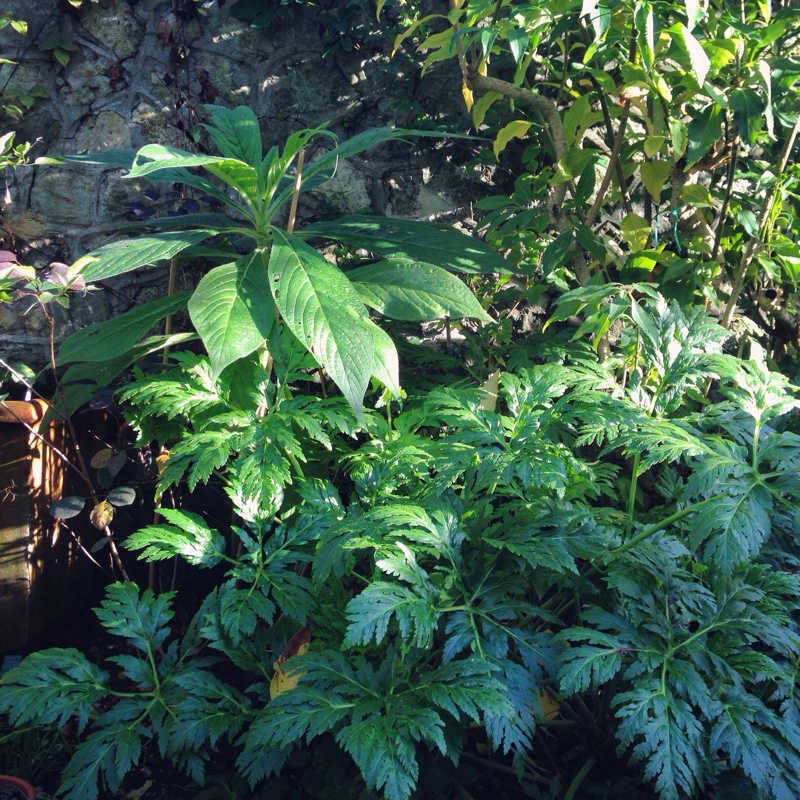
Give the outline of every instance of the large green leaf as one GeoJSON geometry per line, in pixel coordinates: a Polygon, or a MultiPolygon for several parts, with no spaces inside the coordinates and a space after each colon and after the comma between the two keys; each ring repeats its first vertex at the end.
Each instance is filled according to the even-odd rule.
{"type": "Polygon", "coordinates": [[[105,245],[77,260],[70,268],[70,275],[74,276],[82,273],[87,282],[103,280],[126,273],[143,266],[157,265],[172,258],[183,250],[215,234],[214,230],[202,229],[187,231],[165,232],[160,234],[120,240],[105,245]]]}
{"type": "Polygon", "coordinates": [[[358,268],[346,273],[365,303],[391,318],[405,320],[426,320],[445,317],[458,318],[467,317],[487,321],[491,320],[472,293],[462,281],[442,268],[429,264],[399,259],[384,261],[358,268]]]}
{"type": "Polygon", "coordinates": [[[298,234],[304,237],[319,236],[347,243],[353,246],[379,253],[388,258],[405,259],[431,264],[453,271],[471,273],[508,273],[516,271],[514,266],[493,249],[481,241],[460,232],[448,226],[403,219],[373,217],[353,215],[331,222],[313,223],[298,234]]]}
{"type": "Polygon", "coordinates": [[[203,125],[210,135],[223,155],[232,158],[237,159],[253,166],[260,165],[262,158],[262,148],[260,127],[256,116],[249,106],[243,105],[230,110],[220,106],[208,106],[213,125],[203,125]]]}
{"type": "Polygon", "coordinates": [[[720,138],[722,134],[722,124],[723,114],[719,106],[711,104],[698,115],[694,117],[688,126],[688,149],[686,154],[687,162],[687,168],[701,159],[720,138]]]}
{"type": "Polygon", "coordinates": [[[46,165],[77,164],[87,166],[101,166],[109,168],[122,168],[129,169],[133,163],[137,151],[127,149],[110,149],[101,151],[70,155],[65,155],[54,157],[49,156],[37,158],[34,164],[39,165],[46,165]]]}
{"type": "Polygon", "coordinates": [[[399,381],[399,357],[394,343],[389,335],[369,318],[360,318],[359,322],[374,338],[374,355],[373,376],[386,386],[397,400],[401,397],[401,389],[399,381]]]}
{"type": "Polygon", "coordinates": [[[77,331],[65,340],[59,348],[58,361],[59,365],[79,361],[105,361],[125,354],[161,319],[180,310],[186,306],[190,292],[183,292],[141,304],[115,318],[88,326],[77,331]]]}
{"type": "Polygon", "coordinates": [[[270,283],[277,307],[289,328],[326,370],[359,416],[363,414],[363,399],[374,369],[374,335],[359,322],[367,316],[367,312],[357,292],[343,274],[303,241],[280,230],[275,230],[269,269],[270,283]]]}
{"type": "Polygon", "coordinates": [[[233,187],[252,202],[256,195],[258,175],[256,168],[238,159],[194,154],[179,149],[153,143],[142,148],[137,152],[135,161],[127,177],[132,178],[145,177],[162,170],[185,169],[191,167],[202,166],[221,180],[233,187]]]}
{"type": "Polygon", "coordinates": [[[270,332],[275,316],[267,277],[264,250],[257,250],[250,255],[212,269],[201,281],[189,302],[190,316],[208,352],[214,376],[218,376],[226,366],[253,352],[264,343],[270,332]]]}
{"type": "Polygon", "coordinates": [[[753,145],[764,126],[765,118],[766,103],[753,88],[732,88],[730,95],[730,108],[733,113],[733,120],[739,130],[739,134],[744,142],[749,145],[753,145]]]}
{"type": "Polygon", "coordinates": [[[95,361],[75,364],[67,369],[61,380],[61,389],[54,400],[54,404],[61,413],[72,414],[85,403],[89,401],[97,390],[108,385],[122,372],[141,358],[165,348],[188,342],[197,338],[194,331],[169,335],[152,336],[137,344],[118,356],[105,361],[95,361]]]}

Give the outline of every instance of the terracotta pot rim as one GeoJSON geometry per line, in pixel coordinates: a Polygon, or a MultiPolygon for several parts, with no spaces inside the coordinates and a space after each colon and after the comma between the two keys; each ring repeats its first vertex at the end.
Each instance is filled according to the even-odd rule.
{"type": "Polygon", "coordinates": [[[4,422],[20,424],[34,425],[43,419],[48,408],[47,402],[39,399],[34,399],[29,401],[19,400],[6,400],[0,401],[0,422],[4,422]]]}
{"type": "Polygon", "coordinates": [[[13,776],[0,774],[0,788],[5,787],[15,788],[24,794],[27,800],[36,800],[36,796],[35,791],[32,785],[23,779],[13,776]]]}

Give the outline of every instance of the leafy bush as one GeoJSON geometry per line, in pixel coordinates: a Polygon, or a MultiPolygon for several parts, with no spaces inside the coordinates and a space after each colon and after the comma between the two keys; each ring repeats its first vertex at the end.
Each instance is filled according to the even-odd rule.
{"type": "Polygon", "coordinates": [[[221,479],[236,521],[220,531],[190,511],[162,509],[163,523],[133,533],[125,545],[153,562],[178,555],[199,567],[225,570],[182,636],[170,629],[172,593],[157,596],[130,583],[112,585],[98,613],[102,625],[128,643],[112,660],[114,678],[73,649],[37,652],[1,679],[0,707],[16,724],[76,722],[85,735],[62,781],[65,800],[96,797],[98,778],[116,789],[148,740],[200,782],[209,755],[226,740],[238,753],[237,770],[253,785],[279,771],[293,750],[328,731],[355,762],[367,785],[391,799],[410,797],[417,783],[419,752],[426,749],[456,762],[479,724],[489,748],[510,754],[521,771],[537,751],[539,724],[551,734],[543,707],[597,731],[595,757],[610,757],[601,734],[614,733],[621,757],[643,764],[642,776],[666,799],[700,795],[729,770],[746,775],[760,798],[796,796],[800,783],[795,685],[800,644],[795,620],[800,594],[792,548],[796,535],[798,436],[779,423],[798,404],[784,379],[757,361],[742,361],[718,352],[724,329],[700,312],[687,313],[646,286],[643,300],[630,299],[626,336],[637,343],[624,384],[580,346],[567,347],[567,362],[530,366],[502,375],[496,401],[480,390],[445,387],[409,401],[396,416],[366,410],[360,434],[355,414],[343,398],[278,397],[257,361],[251,362],[250,396],[213,375],[206,357],[177,354],[177,367],[160,376],[141,376],[123,391],[138,427],[170,438],[171,452],[160,485],[221,479]],[[707,403],[702,390],[710,379],[723,399],[707,403]]]}
{"type": "Polygon", "coordinates": [[[138,371],[119,396],[144,445],[155,440],[168,451],[157,488],[222,486],[231,518],[218,524],[184,508],[161,509],[162,521],[129,535],[124,548],[150,562],[179,557],[216,577],[186,629],[174,623],[174,592],[157,595],[130,582],[111,585],[97,616],[121,644],[109,673],[73,649],[37,652],[0,680],[0,709],[15,725],[73,723],[82,737],[60,787],[66,800],[96,798],[100,782],[115,790],[149,745],[201,783],[219,749],[234,753],[237,784],[270,791],[304,749],[316,748],[326,764],[345,751],[369,792],[394,800],[437,793],[423,778],[424,766],[484,757],[516,772],[529,796],[598,795],[638,790],[664,798],[752,796],[765,800],[800,796],[798,513],[796,391],[757,342],[767,318],[754,313],[737,357],[721,348],[745,290],[754,307],[778,315],[758,298],[796,290],[791,152],[796,141],[797,9],[753,4],[585,3],[581,7],[469,0],[438,16],[406,2],[398,48],[420,33],[425,70],[444,59],[457,58],[474,127],[491,129],[494,146],[483,162],[511,161],[514,140],[531,137],[513,162],[514,192],[480,200],[482,230],[508,257],[448,228],[358,216],[295,230],[276,223],[298,192],[330,177],[337,159],[418,132],[374,130],[332,147],[303,168],[301,152],[323,130],[303,131],[264,156],[253,112],[215,108],[207,131],[222,155],[198,155],[154,145],[133,153],[73,157],[129,168],[129,177],[179,181],[228,211],[148,221],[144,236],[110,244],[73,265],[71,273],[93,281],[157,262],[201,256],[217,262],[192,294],[164,298],[74,335],[60,350],[72,380],[117,374],[147,352],[195,337],[142,339],[157,320],[185,306],[207,354],[176,352],[156,375],[138,371]],[[403,336],[408,397],[401,389],[395,342],[366,309],[399,322],[466,316],[486,323],[438,377],[426,365],[444,357],[403,336]],[[520,305],[544,298],[552,302],[543,332],[522,337],[495,312],[507,287],[520,305]],[[331,264],[307,243],[318,238],[351,247],[357,263],[331,264]],[[466,273],[485,294],[481,304],[452,273],[466,273]],[[343,396],[328,396],[326,375],[343,396]]]}

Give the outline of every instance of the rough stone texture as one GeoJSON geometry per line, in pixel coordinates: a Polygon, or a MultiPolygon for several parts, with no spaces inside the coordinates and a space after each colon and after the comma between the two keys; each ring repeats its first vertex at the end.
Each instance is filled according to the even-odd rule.
{"type": "MultiPolygon", "coordinates": [[[[54,156],[108,148],[136,149],[152,141],[193,150],[197,146],[190,134],[208,115],[205,104],[250,105],[260,119],[265,147],[281,144],[292,131],[325,123],[342,139],[372,126],[414,127],[421,110],[434,119],[456,120],[464,116],[458,71],[453,64],[435,65],[421,81],[415,70],[387,58],[392,45],[388,36],[351,51],[332,45],[316,9],[291,3],[288,21],[257,30],[230,15],[231,2],[220,5],[214,0],[86,0],[77,11],[55,0],[6,0],[4,5],[29,24],[29,37],[22,37],[8,26],[0,32],[0,56],[19,62],[0,67],[0,85],[24,90],[38,84],[46,89],[50,99],[40,99],[20,122],[5,121],[5,129],[16,129],[18,141],[36,141],[32,157],[54,156]],[[72,48],[69,63],[63,68],[51,54],[54,42],[72,48]]],[[[12,203],[3,210],[4,247],[13,249],[25,262],[44,268],[53,260],[70,262],[111,239],[127,223],[125,203],[140,200],[141,184],[123,179],[120,171],[96,167],[28,166],[7,176],[12,203]]],[[[458,173],[469,152],[463,144],[432,139],[417,150],[405,144],[383,145],[340,166],[336,179],[314,196],[303,196],[298,222],[323,214],[365,211],[408,217],[453,219],[466,214],[477,187],[458,173]]],[[[68,311],[53,307],[57,340],[62,340],[78,327],[125,310],[145,293],[159,292],[164,278],[157,269],[111,280],[103,290],[73,301],[68,311]]],[[[41,367],[46,359],[47,320],[29,302],[0,308],[0,354],[41,367]]],[[[372,9],[365,7],[363,24],[373,24],[372,9]]],[[[201,277],[187,272],[181,278],[190,284],[201,277]]]]}

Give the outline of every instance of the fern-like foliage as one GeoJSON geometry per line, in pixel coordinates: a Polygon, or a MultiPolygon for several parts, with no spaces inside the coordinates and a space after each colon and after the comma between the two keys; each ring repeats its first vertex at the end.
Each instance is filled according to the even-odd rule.
{"type": "MultiPolygon", "coordinates": [[[[800,438],[794,426],[795,389],[764,366],[720,354],[721,327],[703,314],[662,299],[653,287],[587,286],[563,298],[558,315],[589,307],[596,322],[624,324],[617,352],[602,364],[591,362],[583,343],[551,342],[552,364],[525,363],[501,377],[495,404],[474,387],[441,387],[385,415],[367,411],[361,424],[344,401],[296,396],[268,381],[259,365],[231,365],[215,383],[204,357],[178,355],[176,367],[157,379],[141,376],[124,391],[144,435],[157,431],[171,451],[160,485],[218,480],[235,512],[226,524],[183,509],[162,509],[162,521],[133,533],[123,545],[151,562],[178,556],[196,568],[214,568],[220,577],[180,639],[171,630],[173,596],[116,584],[97,612],[103,625],[127,646],[111,658],[114,678],[71,649],[35,653],[0,679],[0,709],[16,724],[75,721],[83,737],[63,777],[63,800],[94,799],[99,781],[115,789],[150,741],[199,783],[216,747],[229,746],[237,752],[237,770],[255,792],[283,769],[299,747],[338,746],[367,788],[391,800],[405,800],[420,792],[421,763],[435,756],[456,762],[479,738],[483,756],[496,751],[523,770],[526,758],[578,720],[590,730],[578,749],[593,748],[590,761],[611,760],[665,800],[705,797],[731,775],[759,800],[786,800],[800,796],[800,561],[797,556],[800,438]],[[722,402],[711,404],[704,394],[709,381],[722,402]]],[[[305,356],[287,340],[275,354],[283,375],[303,368],[305,356]]]]}

